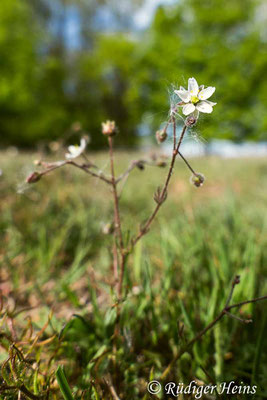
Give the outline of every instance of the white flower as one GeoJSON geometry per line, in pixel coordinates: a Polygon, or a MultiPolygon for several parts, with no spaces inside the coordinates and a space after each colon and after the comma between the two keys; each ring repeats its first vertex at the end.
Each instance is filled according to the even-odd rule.
{"type": "Polygon", "coordinates": [[[195,78],[188,78],[188,90],[184,89],[181,85],[179,90],[173,91],[179,96],[182,101],[178,104],[184,108],[182,110],[184,115],[188,115],[193,113],[197,118],[200,112],[207,113],[211,113],[213,110],[213,106],[217,104],[206,99],[210,98],[215,91],[215,87],[210,87],[204,88],[204,85],[199,86],[195,78]]]}
{"type": "Polygon", "coordinates": [[[86,147],[87,143],[86,139],[84,138],[82,138],[80,142],[80,145],[70,145],[68,148],[69,153],[66,153],[65,156],[68,159],[72,159],[76,158],[81,155],[84,151],[86,147]]]}

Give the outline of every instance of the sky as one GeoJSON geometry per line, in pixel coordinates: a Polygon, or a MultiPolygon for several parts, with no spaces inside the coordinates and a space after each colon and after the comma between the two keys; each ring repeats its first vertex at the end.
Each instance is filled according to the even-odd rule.
{"type": "MultiPolygon", "coordinates": [[[[146,0],[143,6],[137,11],[133,17],[134,23],[137,30],[141,30],[146,28],[151,22],[153,18],[154,14],[156,10],[159,5],[164,5],[173,4],[176,0],[146,0]]],[[[79,46],[80,42],[79,33],[79,17],[77,11],[74,7],[69,7],[68,12],[66,28],[65,37],[66,35],[66,42],[69,49],[75,49],[79,46]]]]}
{"type": "Polygon", "coordinates": [[[162,5],[173,4],[175,0],[147,0],[142,8],[135,14],[134,19],[137,29],[143,29],[147,27],[150,23],[156,10],[159,5],[162,5]]]}

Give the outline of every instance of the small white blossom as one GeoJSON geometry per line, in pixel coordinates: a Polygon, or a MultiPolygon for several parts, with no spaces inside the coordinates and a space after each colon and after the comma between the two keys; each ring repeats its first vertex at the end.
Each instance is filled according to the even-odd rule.
{"type": "Polygon", "coordinates": [[[66,153],[65,156],[68,159],[73,159],[79,157],[84,151],[86,147],[87,143],[86,139],[84,138],[82,138],[80,142],[80,145],[70,145],[68,148],[69,153],[66,153]]]}
{"type": "Polygon", "coordinates": [[[179,96],[182,101],[178,105],[183,107],[182,111],[184,115],[194,114],[195,117],[198,118],[199,112],[207,113],[211,113],[213,110],[213,106],[217,104],[206,99],[210,98],[215,91],[215,87],[210,87],[204,88],[204,85],[199,86],[195,78],[189,78],[188,81],[188,90],[187,90],[181,86],[179,90],[173,91],[179,96]]]}

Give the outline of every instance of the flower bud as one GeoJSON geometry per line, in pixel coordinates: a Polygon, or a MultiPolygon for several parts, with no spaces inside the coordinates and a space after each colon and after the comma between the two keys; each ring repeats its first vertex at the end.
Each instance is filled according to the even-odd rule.
{"type": "Polygon", "coordinates": [[[203,185],[204,181],[205,180],[204,175],[200,174],[201,173],[197,173],[193,175],[192,175],[191,179],[191,183],[195,186],[197,187],[201,187],[203,185]]]}
{"type": "Polygon", "coordinates": [[[190,115],[186,118],[185,123],[185,124],[187,127],[191,127],[194,126],[197,122],[197,118],[195,116],[191,115],[190,115]]]}
{"type": "Polygon", "coordinates": [[[110,223],[103,224],[102,227],[102,233],[105,235],[109,235],[113,233],[114,231],[114,225],[111,221],[110,223]]]}
{"type": "Polygon", "coordinates": [[[114,136],[117,132],[118,130],[115,124],[115,121],[111,121],[107,120],[107,121],[102,123],[102,131],[103,135],[108,136],[114,136]]]}
{"type": "Polygon", "coordinates": [[[41,178],[42,175],[38,172],[35,171],[33,172],[27,177],[26,182],[29,183],[29,184],[38,182],[41,178]]]}
{"type": "Polygon", "coordinates": [[[159,144],[165,141],[166,140],[168,136],[166,130],[162,129],[164,130],[158,130],[156,133],[156,139],[159,144]]]}

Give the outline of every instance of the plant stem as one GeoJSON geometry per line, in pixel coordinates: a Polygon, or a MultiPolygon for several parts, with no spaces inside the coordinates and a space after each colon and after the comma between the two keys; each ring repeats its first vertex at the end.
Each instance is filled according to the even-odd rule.
{"type": "Polygon", "coordinates": [[[120,216],[119,207],[119,201],[117,191],[117,187],[116,183],[114,167],[113,146],[113,139],[110,135],[108,138],[109,148],[110,159],[111,177],[111,182],[113,190],[114,206],[114,215],[115,231],[119,240],[119,244],[121,252],[123,251],[123,240],[122,233],[120,216]]]}
{"type": "MultiPolygon", "coordinates": [[[[117,313],[117,318],[115,326],[114,334],[114,338],[117,338],[119,334],[120,316],[120,303],[122,295],[122,290],[123,280],[125,269],[126,256],[124,248],[122,231],[119,207],[119,199],[117,189],[117,183],[115,176],[114,164],[113,147],[113,139],[110,135],[108,138],[109,148],[110,161],[111,175],[111,182],[113,191],[114,213],[114,222],[115,226],[114,239],[113,264],[114,273],[116,282],[118,304],[116,309],[117,313]],[[120,261],[118,262],[118,257],[117,248],[119,251],[120,261]],[[119,245],[116,244],[116,236],[118,239],[119,245]],[[118,274],[118,264],[120,268],[118,274]]],[[[114,352],[116,352],[116,344],[114,341],[114,352]]],[[[115,372],[116,370],[116,364],[115,367],[115,372]]]]}
{"type": "Polygon", "coordinates": [[[82,170],[86,173],[94,177],[98,178],[106,183],[111,185],[112,183],[113,182],[101,173],[94,172],[89,169],[92,167],[84,164],[81,165],[77,163],[74,161],[68,161],[67,164],[69,164],[78,168],[82,170]]]}
{"type": "Polygon", "coordinates": [[[196,173],[192,167],[183,155],[179,152],[178,153],[179,155],[183,160],[187,166],[194,175],[196,175],[196,173]]]}
{"type": "Polygon", "coordinates": [[[176,158],[187,128],[184,124],[177,146],[176,143],[176,125],[174,117],[172,121],[173,123],[173,152],[171,161],[169,169],[164,186],[161,192],[160,197],[161,201],[157,203],[157,204],[154,210],[151,215],[147,220],[143,227],[140,230],[140,231],[136,237],[132,239],[132,246],[133,248],[136,244],[148,231],[149,226],[150,226],[157,214],[166,197],[168,187],[172,174],[176,158]]]}
{"type": "Polygon", "coordinates": [[[233,308],[237,308],[243,306],[243,305],[253,303],[264,300],[267,300],[267,295],[263,296],[249,300],[244,301],[239,303],[234,304],[230,306],[228,306],[226,310],[228,311],[233,308]]]}
{"type": "MultiPolygon", "coordinates": [[[[161,375],[160,379],[163,380],[167,377],[175,363],[179,360],[181,356],[189,350],[192,345],[196,342],[211,329],[222,319],[224,315],[228,315],[230,309],[239,307],[245,304],[253,303],[267,299],[267,296],[264,296],[234,304],[229,306],[230,301],[231,301],[235,286],[239,283],[239,277],[235,277],[235,278],[232,284],[231,290],[228,297],[225,305],[223,309],[214,320],[198,333],[183,347],[180,350],[167,367],[161,375]]],[[[250,320],[242,320],[239,322],[253,322],[250,320]]],[[[237,318],[239,321],[238,317],[237,318]]]]}

